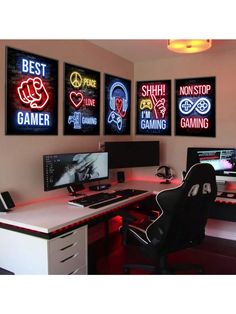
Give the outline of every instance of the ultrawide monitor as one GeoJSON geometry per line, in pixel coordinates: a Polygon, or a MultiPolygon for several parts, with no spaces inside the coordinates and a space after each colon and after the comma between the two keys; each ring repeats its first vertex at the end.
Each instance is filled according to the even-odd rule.
{"type": "Polygon", "coordinates": [[[44,155],[43,158],[44,185],[44,190],[47,191],[64,187],[72,185],[78,185],[85,182],[95,181],[109,178],[108,157],[108,152],[92,152],[90,153],[70,153],[64,154],[44,155]]]}

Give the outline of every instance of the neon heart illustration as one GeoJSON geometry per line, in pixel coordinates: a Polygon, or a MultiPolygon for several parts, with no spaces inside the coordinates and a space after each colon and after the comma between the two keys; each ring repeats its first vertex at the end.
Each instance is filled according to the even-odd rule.
{"type": "Polygon", "coordinates": [[[76,109],[80,109],[79,108],[83,101],[83,94],[79,92],[76,92],[72,91],[69,96],[70,99],[73,105],[76,109]]]}
{"type": "Polygon", "coordinates": [[[123,99],[121,97],[117,97],[115,100],[115,103],[116,109],[119,115],[123,118],[125,116],[126,112],[123,112],[123,99]]]}

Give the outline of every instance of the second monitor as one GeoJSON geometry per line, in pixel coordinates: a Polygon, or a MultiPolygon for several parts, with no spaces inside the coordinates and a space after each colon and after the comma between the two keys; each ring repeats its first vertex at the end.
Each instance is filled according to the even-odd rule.
{"type": "Polygon", "coordinates": [[[187,151],[187,171],[196,163],[208,163],[212,165],[215,171],[218,188],[219,191],[225,189],[225,183],[232,182],[236,182],[236,148],[214,148],[206,147],[208,148],[193,147],[189,147],[187,151]]]}
{"type": "Polygon", "coordinates": [[[104,145],[105,151],[108,152],[109,164],[109,169],[124,168],[140,167],[144,167],[159,166],[159,141],[124,141],[122,142],[105,142],[104,145]]]}

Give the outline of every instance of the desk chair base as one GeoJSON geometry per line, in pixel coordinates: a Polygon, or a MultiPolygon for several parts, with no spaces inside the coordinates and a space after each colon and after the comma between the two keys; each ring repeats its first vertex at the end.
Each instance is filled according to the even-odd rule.
{"type": "Polygon", "coordinates": [[[161,256],[159,260],[159,266],[152,265],[148,264],[140,264],[136,263],[130,264],[126,264],[123,266],[123,270],[124,274],[129,274],[130,269],[141,269],[152,272],[152,273],[157,274],[175,274],[180,273],[182,274],[187,273],[188,270],[192,270],[196,271],[197,274],[204,274],[205,272],[204,268],[201,265],[197,264],[181,264],[170,267],[167,263],[167,257],[165,256],[161,256]]]}

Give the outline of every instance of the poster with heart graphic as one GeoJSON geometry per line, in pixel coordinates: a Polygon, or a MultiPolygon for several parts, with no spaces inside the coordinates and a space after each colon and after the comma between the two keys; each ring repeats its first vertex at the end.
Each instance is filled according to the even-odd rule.
{"type": "Polygon", "coordinates": [[[6,94],[6,135],[57,135],[58,113],[58,62],[59,61],[31,53],[8,47],[6,47],[6,59],[7,71],[6,83],[7,87],[6,94]]]}
{"type": "Polygon", "coordinates": [[[201,78],[177,79],[175,83],[176,85],[176,135],[192,136],[215,137],[216,128],[215,115],[215,77],[205,77],[201,78]]]}
{"type": "Polygon", "coordinates": [[[130,116],[131,94],[131,82],[130,80],[117,77],[111,75],[105,74],[105,135],[130,135],[130,116]]]}
{"type": "Polygon", "coordinates": [[[78,66],[65,63],[64,66],[64,82],[65,86],[64,95],[64,135],[99,135],[100,125],[100,72],[88,69],[78,66]]]}
{"type": "Polygon", "coordinates": [[[164,80],[162,81],[141,81],[137,82],[137,91],[136,128],[136,134],[143,135],[171,135],[171,80],[164,80]]]}

